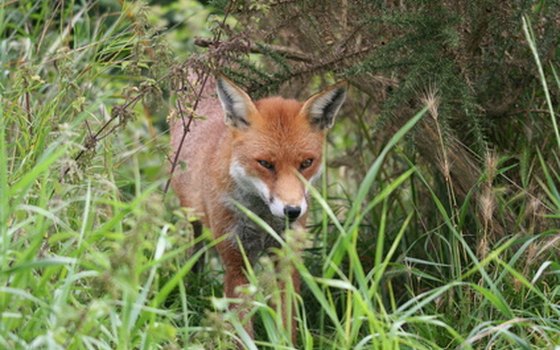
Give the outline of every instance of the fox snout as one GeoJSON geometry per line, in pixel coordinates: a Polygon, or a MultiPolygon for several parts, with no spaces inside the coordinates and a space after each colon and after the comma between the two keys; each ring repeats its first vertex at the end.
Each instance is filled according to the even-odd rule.
{"type": "Polygon", "coordinates": [[[307,201],[304,195],[300,200],[297,200],[288,202],[284,201],[277,196],[271,196],[269,202],[269,208],[271,212],[274,216],[287,219],[291,222],[293,222],[300,218],[307,210],[307,201]]]}
{"type": "Polygon", "coordinates": [[[294,173],[292,169],[292,173],[288,171],[282,175],[278,176],[277,182],[273,183],[273,188],[271,194],[269,207],[273,215],[282,218],[286,218],[292,222],[300,218],[307,210],[307,200],[305,197],[305,189],[304,185],[294,173]]]}

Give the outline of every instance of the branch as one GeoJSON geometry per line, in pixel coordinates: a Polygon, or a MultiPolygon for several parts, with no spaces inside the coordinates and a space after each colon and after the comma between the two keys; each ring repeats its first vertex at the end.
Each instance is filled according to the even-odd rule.
{"type": "MultiPolygon", "coordinates": [[[[296,61],[307,62],[312,62],[313,58],[310,56],[300,51],[283,46],[276,45],[262,44],[256,44],[248,41],[248,47],[250,52],[260,54],[266,54],[266,52],[274,52],[283,57],[289,59],[296,61]]],[[[196,46],[207,48],[211,46],[218,46],[222,44],[222,41],[213,41],[212,39],[202,38],[195,38],[194,42],[196,46]]]]}

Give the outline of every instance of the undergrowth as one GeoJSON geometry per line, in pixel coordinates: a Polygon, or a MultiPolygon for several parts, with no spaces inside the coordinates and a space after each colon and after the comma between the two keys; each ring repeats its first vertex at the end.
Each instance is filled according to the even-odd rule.
{"type": "MultiPolygon", "coordinates": [[[[291,344],[289,331],[282,326],[282,309],[269,302],[278,298],[276,280],[290,280],[282,271],[276,272],[268,256],[248,272],[252,284],[244,290],[246,298],[234,301],[222,299],[222,269],[211,247],[217,243],[206,236],[204,249],[196,252],[187,209],[181,209],[172,194],[163,193],[169,165],[165,117],[174,94],[172,81],[178,65],[166,40],[177,38],[172,28],[163,33],[150,17],[162,10],[126,2],[56,2],[23,0],[0,3],[0,349],[231,349],[237,341],[249,349],[551,349],[560,346],[559,222],[560,218],[560,135],[557,123],[560,80],[556,62],[542,61],[530,21],[524,16],[519,27],[543,87],[535,93],[547,119],[539,125],[551,133],[555,151],[544,154],[531,143],[520,142],[516,152],[489,151],[478,165],[475,185],[458,194],[452,176],[439,177],[407,144],[424,122],[437,131],[433,151],[444,169],[454,161],[438,113],[442,95],[435,88],[422,95],[420,107],[408,115],[406,123],[383,136],[383,145],[372,139],[367,132],[348,135],[349,123],[362,121],[360,113],[369,113],[369,103],[345,107],[325,153],[343,166],[327,167],[319,187],[309,189],[314,203],[307,232],[288,232],[277,255],[287,265],[295,265],[303,280],[302,295],[288,294],[298,305],[298,344],[291,344]],[[257,339],[248,338],[235,313],[228,310],[229,303],[245,303],[255,315],[257,339]],[[339,149],[349,149],[358,137],[370,148],[352,160],[342,158],[339,149]],[[348,166],[360,167],[361,178],[347,178],[348,166]],[[206,261],[201,272],[192,272],[198,259],[206,261]],[[303,257],[293,252],[305,248],[303,257]],[[349,113],[358,119],[344,120],[349,113]]],[[[183,3],[194,14],[208,14],[208,9],[188,0],[183,3]]],[[[366,98],[355,90],[348,99],[363,102],[366,98]]]]}

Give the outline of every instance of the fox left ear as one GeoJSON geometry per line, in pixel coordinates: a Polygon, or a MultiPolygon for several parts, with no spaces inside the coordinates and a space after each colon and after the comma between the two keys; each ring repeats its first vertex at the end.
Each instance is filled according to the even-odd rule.
{"type": "Polygon", "coordinates": [[[251,115],[255,114],[256,108],[249,95],[231,81],[223,76],[220,75],[216,77],[217,93],[221,104],[225,114],[225,123],[231,127],[243,129],[249,127],[251,115]]]}
{"type": "Polygon", "coordinates": [[[346,98],[347,86],[347,82],[341,82],[329,87],[323,91],[312,96],[304,103],[303,109],[308,115],[309,121],[311,125],[317,127],[322,130],[323,129],[330,128],[334,125],[335,118],[346,98]]]}

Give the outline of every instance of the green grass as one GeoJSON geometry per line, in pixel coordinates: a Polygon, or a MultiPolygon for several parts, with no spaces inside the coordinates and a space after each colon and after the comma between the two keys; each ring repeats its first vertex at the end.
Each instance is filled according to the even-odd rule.
{"type": "MultiPolygon", "coordinates": [[[[251,283],[240,300],[222,299],[222,269],[211,249],[217,242],[206,239],[205,251],[195,252],[188,212],[180,208],[173,195],[161,193],[167,177],[167,135],[157,116],[165,115],[165,103],[158,97],[170,92],[166,76],[173,62],[162,38],[156,35],[148,21],[149,9],[127,4],[80,2],[51,3],[26,0],[0,2],[0,349],[229,349],[239,340],[249,349],[552,349],[560,345],[560,265],[558,257],[558,221],[560,217],[560,157],[548,158],[533,148],[518,149],[527,162],[512,166],[507,156],[486,159],[479,182],[462,200],[402,146],[416,124],[430,118],[437,123],[432,106],[419,111],[388,141],[357,185],[328,170],[320,188],[310,188],[314,203],[309,233],[289,232],[278,254],[281,266],[295,266],[303,278],[302,295],[294,294],[286,267],[277,272],[268,257],[248,272],[251,283]],[[298,302],[299,344],[291,344],[289,330],[281,326],[282,310],[269,301],[279,300],[277,281],[286,281],[289,298],[298,302]],[[256,340],[248,338],[236,314],[228,309],[230,303],[241,303],[252,310],[256,325],[256,340]],[[525,187],[513,186],[506,180],[514,167],[525,187]],[[202,274],[193,273],[193,265],[209,251],[202,274]],[[103,128],[96,142],[88,143],[88,137],[103,128]],[[547,197],[535,197],[534,183],[547,197]],[[303,257],[293,253],[305,246],[303,257]],[[496,235],[498,223],[504,231],[496,235]]],[[[558,108],[548,91],[560,91],[557,67],[541,63],[529,21],[520,23],[540,74],[551,130],[560,146],[557,122],[558,108]]],[[[445,156],[445,144],[433,146],[445,156]]]]}

